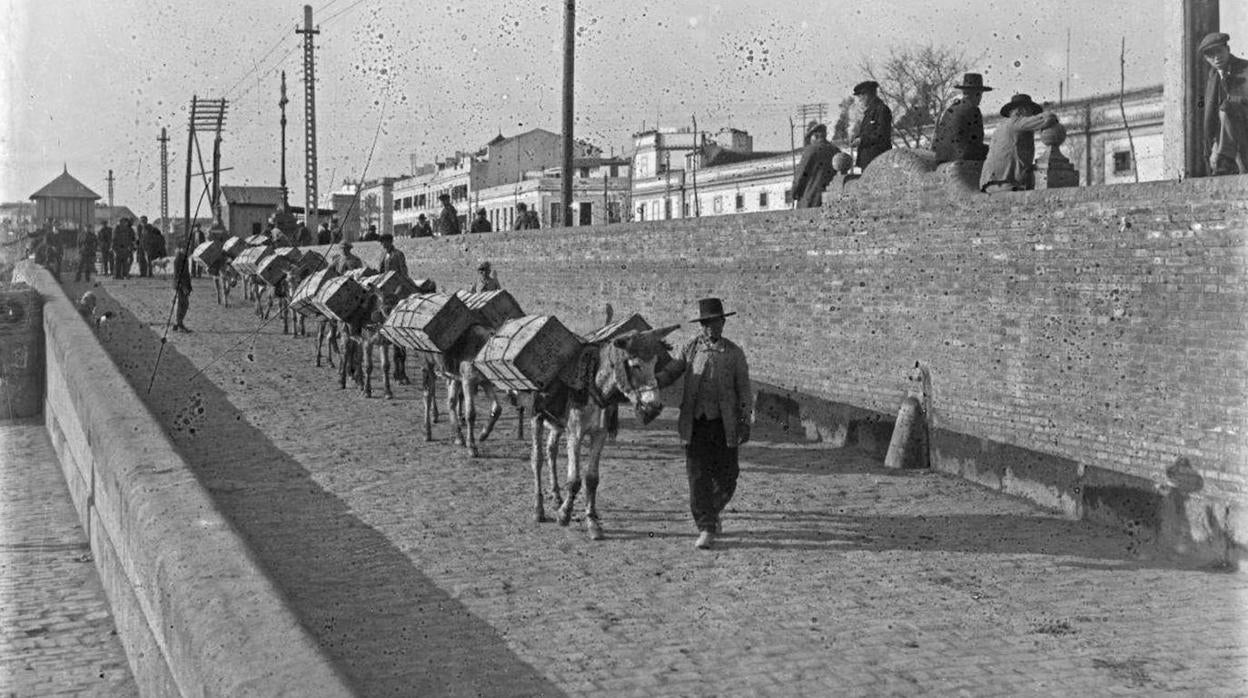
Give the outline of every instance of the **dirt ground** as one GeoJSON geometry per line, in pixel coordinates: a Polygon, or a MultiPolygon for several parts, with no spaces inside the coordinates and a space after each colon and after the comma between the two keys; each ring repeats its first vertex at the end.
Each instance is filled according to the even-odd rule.
{"type": "Polygon", "coordinates": [[[796,435],[761,426],[743,451],[740,489],[725,518],[726,536],[713,552],[695,551],[674,408],[644,429],[626,417],[620,440],[607,448],[599,504],[608,539],[589,542],[579,519],[569,528],[533,523],[527,443],[515,441],[516,416],[509,406],[478,460],[452,444],[445,416],[428,444],[420,431],[420,391],[401,385],[392,401],[339,390],[330,369],[313,367],[314,339],[282,336],[280,320],[263,326],[248,307],[216,306],[209,279],[196,280],[187,336],[164,331],[172,301],[171,282],[159,279],[102,282],[102,306],[120,312],[99,337],[226,515],[235,523],[312,633],[367,695],[972,695],[1125,694],[1238,695],[1248,693],[1248,659],[1242,617],[1248,587],[1244,575],[1219,573],[1141,549],[1129,534],[1073,521],[939,473],[889,471],[863,453],[805,443],[796,435]]]}

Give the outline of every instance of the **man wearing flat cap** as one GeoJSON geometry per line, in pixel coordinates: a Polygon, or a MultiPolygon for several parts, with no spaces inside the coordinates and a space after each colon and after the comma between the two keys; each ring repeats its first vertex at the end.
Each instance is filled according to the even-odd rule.
{"type": "Polygon", "coordinates": [[[933,149],[938,163],[960,160],[983,161],[989,150],[985,142],[983,120],[980,104],[984,93],[993,89],[984,85],[982,75],[977,73],[966,73],[961,83],[955,86],[964,95],[952,103],[939,118],[933,137],[933,149]]]}
{"type": "Polygon", "coordinates": [[[825,125],[812,121],[807,127],[805,138],[806,145],[803,150],[801,160],[797,167],[791,191],[797,208],[815,208],[820,207],[823,193],[835,176],[836,172],[833,161],[834,156],[841,151],[827,141],[827,129],[825,125]]]}
{"type": "Polygon", "coordinates": [[[1057,123],[1057,117],[1051,112],[1047,112],[1027,94],[1016,94],[1001,110],[1001,115],[1007,119],[996,127],[981,175],[980,184],[981,191],[992,193],[1003,191],[1019,191],[1034,189],[1034,164],[1035,156],[1034,133],[1057,123]]]}
{"type": "Polygon", "coordinates": [[[878,83],[874,81],[864,81],[855,86],[853,93],[863,113],[862,117],[851,134],[851,145],[857,147],[856,166],[863,170],[878,156],[892,148],[892,117],[891,110],[878,96],[878,83]]]}
{"type": "Polygon", "coordinates": [[[722,301],[716,297],[699,300],[699,316],[693,320],[701,324],[701,334],[685,346],[677,357],[655,374],[659,387],[671,386],[682,374],[685,378],[677,428],[685,447],[691,512],[699,534],[695,546],[700,549],[710,548],[716,535],[721,532],[720,514],[734,495],[739,474],[738,447],[749,440],[753,401],[746,356],[739,347],[722,336],[725,319],[736,312],[724,312],[722,301]]]}
{"type": "Polygon", "coordinates": [[[1229,48],[1229,34],[1215,32],[1207,35],[1199,44],[1198,51],[1210,66],[1206,81],[1203,121],[1210,175],[1248,174],[1248,61],[1232,55],[1229,48]]]}

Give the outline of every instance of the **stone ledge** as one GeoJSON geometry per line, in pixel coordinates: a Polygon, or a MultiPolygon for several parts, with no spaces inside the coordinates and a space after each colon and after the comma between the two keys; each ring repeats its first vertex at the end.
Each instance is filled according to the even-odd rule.
{"type": "Polygon", "coordinates": [[[167,695],[171,686],[183,695],[354,695],[352,687],[298,621],[279,589],[268,579],[245,543],[217,508],[61,290],[46,271],[26,262],[14,272],[45,295],[44,321],[49,389],[45,405],[45,421],[74,493],[73,498],[88,529],[137,683],[146,695],[167,695]]]}

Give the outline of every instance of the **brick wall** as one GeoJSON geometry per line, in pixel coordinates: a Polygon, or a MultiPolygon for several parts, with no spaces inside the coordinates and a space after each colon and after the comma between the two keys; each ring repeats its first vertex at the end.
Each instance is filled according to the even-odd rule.
{"type": "MultiPolygon", "coordinates": [[[[1134,478],[1134,487],[1172,488],[1176,462],[1198,474],[1200,496],[1215,502],[1242,503],[1248,482],[1245,396],[1248,392],[1248,280],[1244,272],[1248,230],[1248,177],[949,198],[936,189],[908,197],[862,195],[830,202],[821,210],[784,212],[440,239],[400,240],[414,274],[429,276],[450,290],[471,284],[478,261],[488,258],[527,313],[554,314],[575,330],[595,328],[608,301],[620,313],[641,312],[654,325],[689,319],[699,297],[719,295],[736,315],[725,331],[746,350],[754,377],[783,390],[880,415],[894,415],[916,360],[929,367],[933,386],[932,421],[942,432],[1052,457],[1075,468],[1073,492],[1089,467],[1134,478]]],[[[366,261],[375,261],[375,247],[359,247],[366,261]]],[[[687,324],[674,339],[690,337],[697,329],[687,324]]],[[[958,472],[951,450],[942,466],[958,472]]],[[[941,468],[940,440],[935,439],[933,457],[941,468]]]]}

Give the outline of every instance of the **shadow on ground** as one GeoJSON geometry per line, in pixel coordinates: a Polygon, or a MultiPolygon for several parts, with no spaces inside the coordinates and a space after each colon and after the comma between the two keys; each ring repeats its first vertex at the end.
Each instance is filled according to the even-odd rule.
{"type": "Polygon", "coordinates": [[[562,691],[513,653],[496,631],[433,583],[381,534],[358,519],[340,499],[323,489],[301,465],[250,424],[220,389],[206,379],[187,380],[198,368],[167,344],[150,395],[146,390],[159,346],[161,327],[147,327],[125,310],[100,337],[139,395],[168,429],[172,440],[220,508],[242,535],[277,585],[285,592],[297,616],[364,695],[533,696],[562,695],[562,691]]]}

